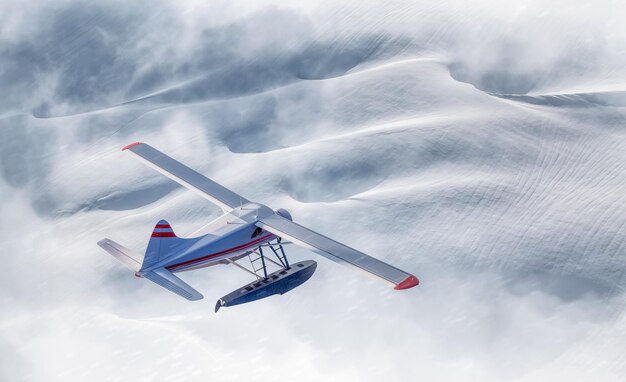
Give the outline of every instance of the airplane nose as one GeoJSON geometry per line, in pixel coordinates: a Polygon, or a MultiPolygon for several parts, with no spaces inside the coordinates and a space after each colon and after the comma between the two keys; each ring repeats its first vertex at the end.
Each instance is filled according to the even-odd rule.
{"type": "Polygon", "coordinates": [[[286,210],[282,208],[280,208],[275,212],[279,215],[291,221],[292,221],[292,217],[290,213],[286,210]]]}

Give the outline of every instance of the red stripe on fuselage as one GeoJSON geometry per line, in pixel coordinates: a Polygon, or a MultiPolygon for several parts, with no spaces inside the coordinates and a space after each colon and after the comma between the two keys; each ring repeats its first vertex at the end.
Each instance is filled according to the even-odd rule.
{"type": "Polygon", "coordinates": [[[249,247],[266,240],[274,234],[270,234],[260,238],[239,246],[212,254],[202,257],[175,264],[164,267],[168,270],[171,270],[172,268],[199,263],[210,259],[222,255],[240,250],[249,247]]]}

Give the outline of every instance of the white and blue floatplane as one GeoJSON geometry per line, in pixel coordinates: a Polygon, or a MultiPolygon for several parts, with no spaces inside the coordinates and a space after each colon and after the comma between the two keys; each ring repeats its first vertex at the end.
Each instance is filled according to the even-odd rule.
{"type": "Polygon", "coordinates": [[[327,258],[369,273],[393,285],[396,290],[408,289],[419,284],[417,277],[293,222],[291,214],[283,209],[274,210],[262,204],[251,202],[143,142],[135,142],[121,149],[131,153],[149,166],[221,207],[224,214],[204,227],[191,238],[178,238],[169,223],[163,219],[156,224],[144,255],[133,251],[109,239],[100,240],[97,244],[133,271],[137,277],[145,278],[180,296],[192,301],[202,299],[203,295],[179,278],[174,273],[193,270],[219,264],[232,264],[255,276],[254,281],[218,299],[215,309],[216,313],[223,306],[232,306],[287,292],[307,281],[314,273],[317,263],[311,260],[290,264],[284,250],[284,244],[292,243],[305,247],[327,258]],[[238,262],[247,257],[251,266],[246,267],[238,262]],[[270,264],[279,270],[268,274],[270,264]]]}

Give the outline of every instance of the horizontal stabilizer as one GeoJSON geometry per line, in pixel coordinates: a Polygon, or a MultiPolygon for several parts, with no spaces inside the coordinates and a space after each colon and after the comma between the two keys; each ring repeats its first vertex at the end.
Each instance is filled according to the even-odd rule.
{"type": "Polygon", "coordinates": [[[143,260],[143,256],[109,239],[106,238],[96,243],[101,247],[110,254],[133,271],[136,272],[140,269],[143,260]]]}
{"type": "Polygon", "coordinates": [[[159,268],[145,272],[140,272],[139,275],[153,282],[186,299],[193,301],[202,299],[203,295],[194,289],[172,273],[163,268],[159,268]]]}

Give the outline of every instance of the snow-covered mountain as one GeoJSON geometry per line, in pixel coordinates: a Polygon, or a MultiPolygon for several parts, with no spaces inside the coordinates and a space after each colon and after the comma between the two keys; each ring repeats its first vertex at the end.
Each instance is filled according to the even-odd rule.
{"type": "Polygon", "coordinates": [[[626,278],[626,6],[618,2],[519,1],[499,4],[483,1],[329,3],[305,4],[253,2],[110,2],[98,5],[75,1],[50,1],[33,4],[4,0],[0,20],[0,235],[4,271],[0,283],[0,381],[207,381],[250,380],[621,381],[626,373],[626,278]],[[303,250],[290,248],[292,259],[318,259],[318,271],[308,283],[288,294],[213,313],[214,300],[249,281],[247,274],[225,265],[183,275],[206,299],[193,304],[135,277],[94,244],[105,236],[143,252],[155,222],[165,217],[182,237],[219,215],[219,210],[119,151],[134,140],[145,141],[252,200],[289,209],[295,220],[419,276],[422,285],[401,293],[303,250]]]}

